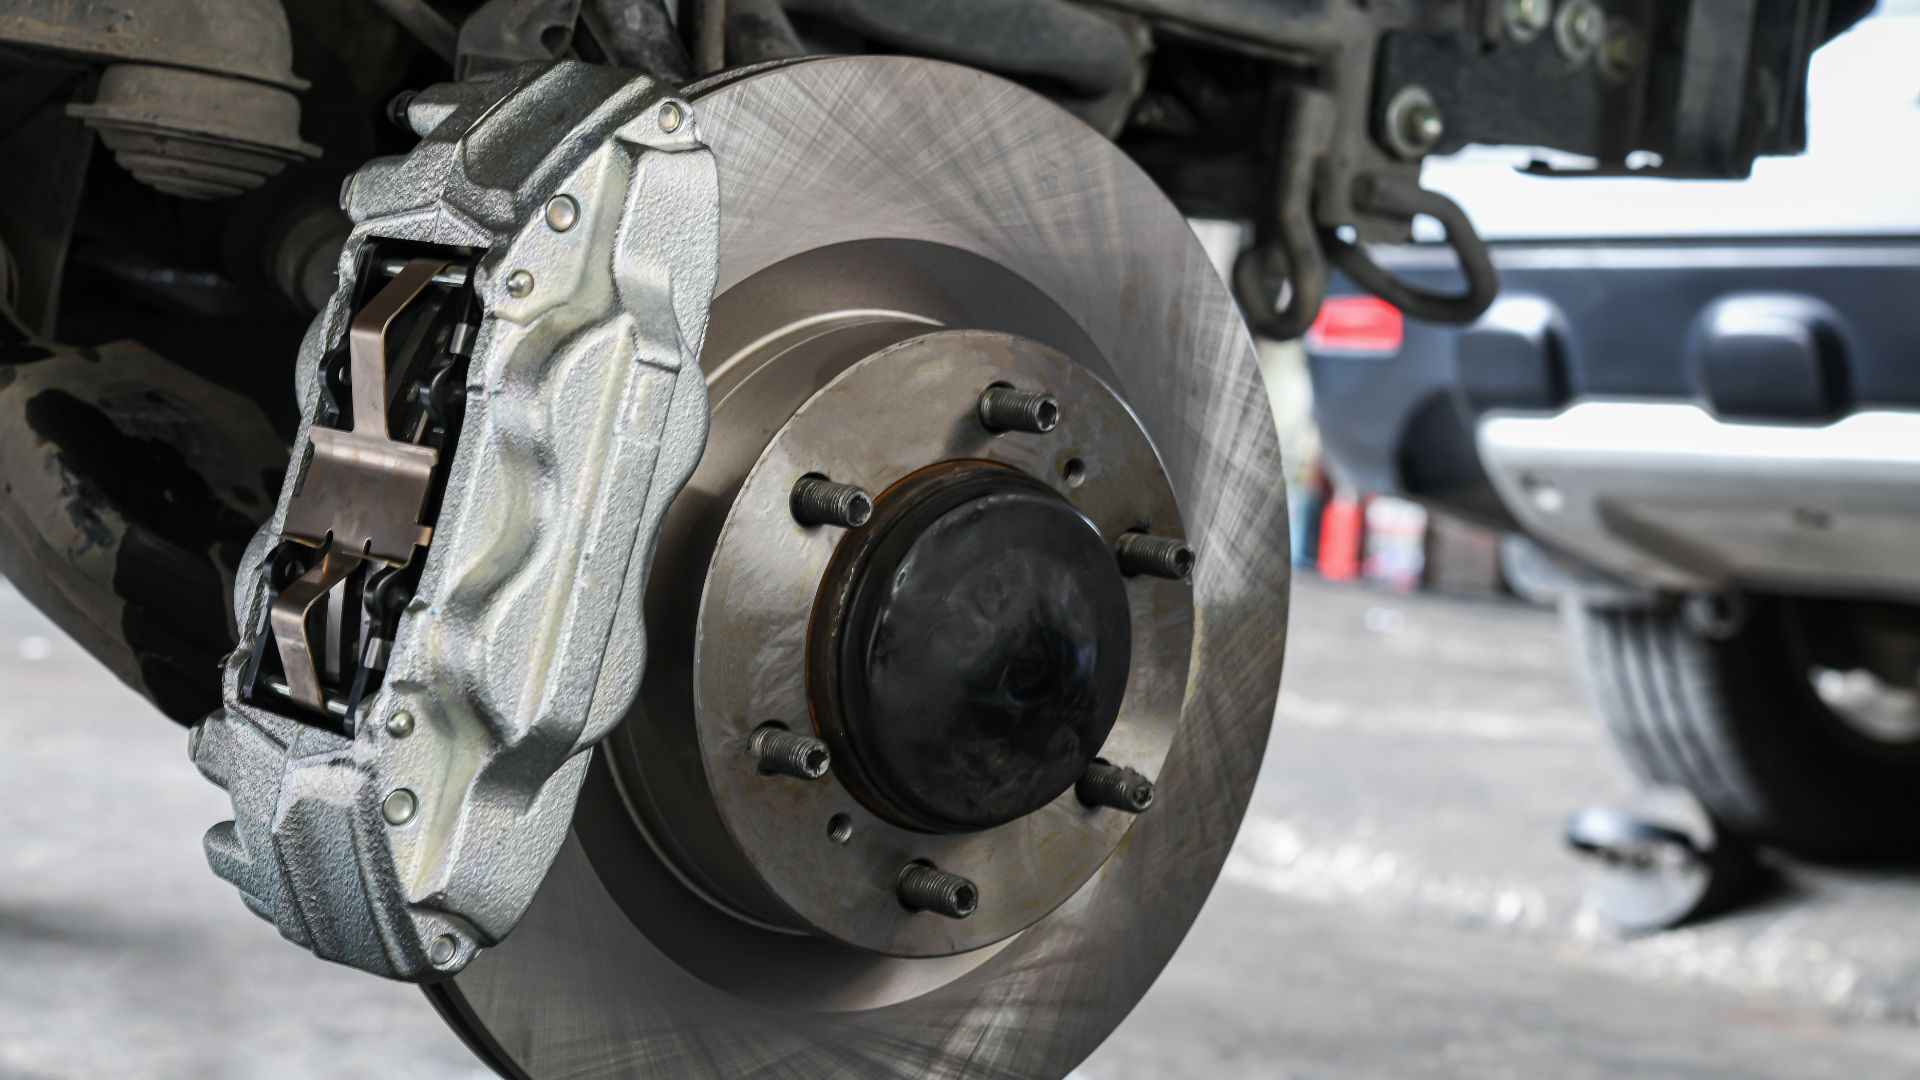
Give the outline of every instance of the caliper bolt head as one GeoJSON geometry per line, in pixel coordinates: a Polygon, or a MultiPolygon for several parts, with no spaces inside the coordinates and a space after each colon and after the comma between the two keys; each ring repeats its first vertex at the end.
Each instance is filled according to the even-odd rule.
{"type": "Polygon", "coordinates": [[[1003,384],[987,387],[978,400],[977,411],[982,424],[990,431],[999,432],[1015,431],[1039,434],[1050,432],[1056,428],[1060,419],[1060,407],[1056,398],[1049,394],[1019,390],[1003,384]]]}
{"type": "Polygon", "coordinates": [[[545,218],[550,228],[557,232],[569,231],[576,223],[579,215],[579,205],[572,197],[565,195],[557,195],[548,202],[545,212],[545,218]]]}
{"type": "Polygon", "coordinates": [[[1097,761],[1089,766],[1076,785],[1076,794],[1082,803],[1089,806],[1109,808],[1135,814],[1143,812],[1152,805],[1154,796],[1153,784],[1144,775],[1132,769],[1097,761]]]}
{"type": "Polygon", "coordinates": [[[897,890],[901,902],[911,910],[928,912],[954,919],[966,919],[978,908],[978,888],[966,878],[939,870],[926,864],[914,863],[904,869],[899,878],[897,890]]]}
{"type": "Polygon", "coordinates": [[[408,737],[413,732],[415,725],[415,719],[410,712],[402,710],[393,714],[384,725],[389,736],[396,739],[402,739],[408,737]]]}
{"type": "Polygon", "coordinates": [[[1185,580],[1191,575],[1195,562],[1195,553],[1184,541],[1172,538],[1156,537],[1137,532],[1129,532],[1121,535],[1115,545],[1115,552],[1122,572],[1129,576],[1150,576],[1176,580],[1185,580]]]}
{"type": "Polygon", "coordinates": [[[790,502],[792,516],[802,525],[831,525],[843,528],[856,528],[866,523],[874,510],[871,495],[858,487],[836,483],[818,475],[803,476],[795,485],[790,502]]]}
{"type": "Polygon", "coordinates": [[[817,780],[829,772],[830,754],[826,743],[815,737],[791,732],[775,724],[767,724],[757,729],[750,738],[749,748],[762,774],[787,776],[804,780],[817,780]]]}
{"type": "Polygon", "coordinates": [[[405,825],[413,819],[417,810],[417,799],[409,789],[399,788],[389,793],[383,801],[382,806],[383,816],[387,823],[394,826],[405,825]]]}

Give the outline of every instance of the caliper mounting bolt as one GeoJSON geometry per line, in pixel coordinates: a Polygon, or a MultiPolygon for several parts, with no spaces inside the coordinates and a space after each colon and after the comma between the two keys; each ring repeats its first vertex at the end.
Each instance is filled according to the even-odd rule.
{"type": "Polygon", "coordinates": [[[1151,576],[1175,580],[1185,580],[1191,575],[1195,561],[1194,551],[1183,540],[1153,536],[1138,532],[1128,532],[1121,535],[1114,546],[1121,571],[1128,576],[1151,576]]]}
{"type": "Polygon", "coordinates": [[[1154,796],[1153,783],[1134,769],[1097,761],[1089,766],[1076,785],[1076,793],[1080,801],[1088,806],[1109,808],[1135,814],[1143,812],[1152,805],[1154,796]]]}
{"type": "Polygon", "coordinates": [[[836,483],[818,475],[809,475],[801,478],[793,488],[790,504],[793,517],[803,525],[831,525],[843,528],[856,528],[866,523],[874,510],[871,495],[858,487],[836,483]]]}
{"type": "Polygon", "coordinates": [[[749,750],[757,762],[761,774],[782,775],[804,780],[817,780],[826,774],[830,766],[830,754],[827,744],[815,737],[791,732],[776,724],[766,724],[754,731],[749,741],[749,750]]]}
{"type": "Polygon", "coordinates": [[[1056,398],[1046,393],[1019,390],[1003,384],[987,387],[978,400],[977,411],[982,424],[992,432],[1016,431],[1038,434],[1050,432],[1056,428],[1060,419],[1060,407],[1056,398]]]}
{"type": "Polygon", "coordinates": [[[915,863],[905,867],[900,876],[897,889],[901,902],[911,910],[929,912],[953,919],[964,919],[974,913],[978,905],[978,888],[966,878],[939,870],[926,864],[915,863]]]}

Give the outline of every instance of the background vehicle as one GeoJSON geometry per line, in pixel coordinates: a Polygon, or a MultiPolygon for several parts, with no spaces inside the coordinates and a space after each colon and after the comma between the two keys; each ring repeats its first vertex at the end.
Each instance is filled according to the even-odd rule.
{"type": "MultiPolygon", "coordinates": [[[[1809,154],[1757,164],[1750,181],[1685,185],[1522,175],[1526,155],[1477,149],[1429,165],[1425,179],[1466,206],[1489,238],[1505,291],[1478,323],[1458,329],[1400,320],[1370,297],[1335,299],[1308,341],[1320,425],[1335,469],[1363,491],[1401,492],[1532,539],[1518,577],[1561,597],[1600,712],[1625,758],[1647,780],[1686,787],[1735,832],[1816,855],[1910,853],[1920,831],[1911,803],[1920,777],[1920,613],[1913,550],[1920,523],[1920,320],[1913,302],[1920,290],[1920,87],[1907,60],[1920,45],[1920,7],[1893,3],[1815,57],[1808,90],[1809,154]]],[[[1416,280],[1437,281],[1435,252],[1411,248],[1390,263],[1416,280]]]]}

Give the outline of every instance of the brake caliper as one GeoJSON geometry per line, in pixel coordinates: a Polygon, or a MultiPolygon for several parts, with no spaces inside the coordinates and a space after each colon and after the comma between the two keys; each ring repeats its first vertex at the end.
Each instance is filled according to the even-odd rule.
{"type": "Polygon", "coordinates": [[[717,171],[686,103],[658,84],[599,67],[564,62],[427,90],[410,101],[406,117],[424,139],[408,156],[372,161],[349,180],[341,201],[356,224],[340,258],[340,286],[305,338],[298,360],[305,420],[277,512],[247,552],[234,601],[242,641],[224,669],[224,706],[194,732],[193,760],[231,795],[236,815],[206,836],[210,864],[287,937],[323,957],[390,977],[428,981],[457,971],[513,929],[567,833],[592,746],[628,711],[645,661],[640,603],[660,521],[704,449],[709,411],[698,360],[717,270],[717,171]]]}

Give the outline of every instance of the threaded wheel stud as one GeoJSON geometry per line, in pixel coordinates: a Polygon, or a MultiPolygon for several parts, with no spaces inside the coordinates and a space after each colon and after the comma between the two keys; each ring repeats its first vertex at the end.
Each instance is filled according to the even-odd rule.
{"type": "Polygon", "coordinates": [[[1175,580],[1185,580],[1191,575],[1195,561],[1194,551],[1182,540],[1153,536],[1136,532],[1121,534],[1114,547],[1121,571],[1128,576],[1151,576],[1175,580]]]}
{"type": "Polygon", "coordinates": [[[1109,808],[1135,814],[1143,812],[1153,804],[1154,788],[1152,782],[1136,770],[1095,761],[1076,783],[1076,793],[1081,802],[1089,806],[1109,808]]]}
{"type": "Polygon", "coordinates": [[[830,753],[827,744],[816,737],[793,733],[770,723],[759,728],[750,737],[749,748],[762,774],[787,776],[805,780],[817,780],[826,774],[830,766],[830,753]]]}
{"type": "Polygon", "coordinates": [[[917,863],[908,866],[900,875],[897,891],[902,904],[913,910],[929,912],[953,919],[966,919],[978,908],[978,888],[966,878],[941,871],[933,867],[917,863]]]}
{"type": "Polygon", "coordinates": [[[808,475],[800,479],[794,486],[790,502],[792,516],[803,525],[830,525],[842,528],[855,528],[866,523],[873,511],[872,499],[867,492],[855,486],[840,484],[816,475],[808,475]]]}
{"type": "Polygon", "coordinates": [[[1060,407],[1057,400],[1049,394],[1019,390],[1005,386],[991,386],[978,399],[978,415],[983,425],[993,432],[1015,431],[1042,434],[1053,431],[1060,421],[1060,407]]]}

